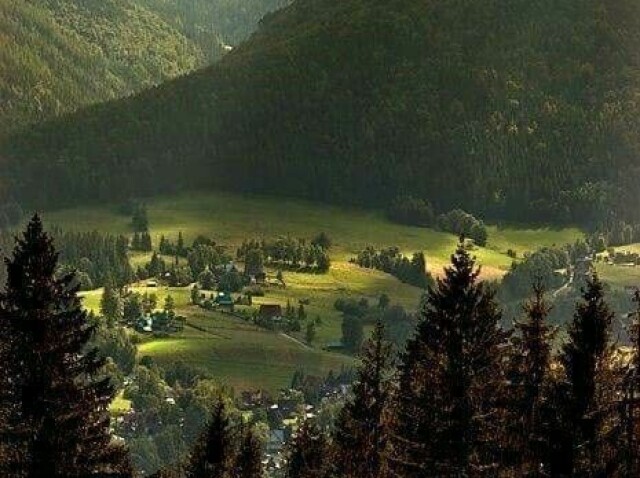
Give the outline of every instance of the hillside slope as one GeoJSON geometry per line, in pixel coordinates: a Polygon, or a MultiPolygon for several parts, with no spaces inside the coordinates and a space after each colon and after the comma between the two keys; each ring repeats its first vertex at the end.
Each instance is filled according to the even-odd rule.
{"type": "Polygon", "coordinates": [[[284,0],[256,0],[241,3],[233,0],[203,1],[155,0],[0,0],[0,135],[38,121],[72,111],[88,104],[122,97],[195,70],[221,57],[224,43],[236,43],[254,30],[261,15],[284,4],[284,0]]]}
{"type": "Polygon", "coordinates": [[[77,2],[58,0],[0,0],[0,128],[9,129],[73,110],[78,106],[101,100],[117,98],[192,70],[202,61],[202,54],[186,38],[156,15],[137,7],[128,0],[100,0],[77,2]]]}
{"type": "Polygon", "coordinates": [[[247,39],[256,28],[261,18],[267,13],[278,9],[290,4],[292,0],[134,0],[140,5],[156,13],[194,42],[205,54],[209,60],[217,60],[222,54],[221,46],[235,46],[247,39]]]}
{"type": "Polygon", "coordinates": [[[215,185],[238,190],[269,192],[336,202],[381,204],[403,192],[431,199],[439,210],[460,206],[492,218],[590,222],[616,208],[623,215],[637,212],[638,105],[634,98],[638,91],[637,59],[640,6],[635,1],[570,0],[560,3],[549,0],[447,0],[429,1],[299,0],[289,7],[264,19],[258,32],[215,66],[118,103],[96,107],[13,138],[2,150],[10,159],[14,193],[28,204],[67,204],[79,199],[96,201],[163,192],[185,186],[215,185]],[[45,180],[33,179],[45,168],[45,180]]]}

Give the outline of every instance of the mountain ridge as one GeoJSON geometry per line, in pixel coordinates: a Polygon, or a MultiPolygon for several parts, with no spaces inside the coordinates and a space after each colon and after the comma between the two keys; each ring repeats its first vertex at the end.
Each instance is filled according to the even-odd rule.
{"type": "MultiPolygon", "coordinates": [[[[634,2],[570,1],[559,5],[548,0],[510,2],[451,0],[428,2],[389,2],[353,0],[342,2],[299,0],[289,7],[265,17],[258,31],[216,65],[122,101],[90,109],[13,138],[2,148],[5,155],[31,164],[12,169],[17,185],[49,157],[68,165],[50,171],[53,175],[93,169],[99,157],[100,178],[76,183],[67,194],[52,194],[62,204],[76,197],[97,201],[122,199],[139,193],[148,194],[185,187],[215,187],[282,194],[332,202],[382,205],[398,195],[407,193],[430,200],[440,211],[459,206],[492,218],[588,223],[603,219],[613,207],[622,216],[633,215],[637,201],[627,185],[637,177],[636,105],[633,100],[639,81],[633,72],[640,14],[634,2]],[[114,183],[122,190],[112,193],[114,183]]],[[[37,185],[22,184],[22,191],[33,190],[37,185]]],[[[53,182],[40,193],[51,194],[53,182]]],[[[35,204],[43,199],[25,198],[35,204]]]]}

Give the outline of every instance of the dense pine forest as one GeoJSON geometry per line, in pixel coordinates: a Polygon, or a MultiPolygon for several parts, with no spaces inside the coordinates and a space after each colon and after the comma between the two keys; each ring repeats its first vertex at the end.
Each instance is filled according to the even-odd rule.
{"type": "Polygon", "coordinates": [[[119,102],[98,106],[16,135],[3,145],[4,169],[14,197],[28,205],[67,204],[76,199],[99,201],[211,185],[243,191],[266,192],[333,202],[385,205],[405,193],[431,202],[438,214],[459,207],[482,218],[581,223],[589,225],[609,218],[612,211],[620,217],[636,221],[637,83],[635,72],[640,14],[636,2],[571,1],[560,4],[546,0],[509,2],[448,0],[439,2],[352,0],[342,2],[302,0],[264,19],[257,33],[212,67],[119,102]]]}
{"type": "Polygon", "coordinates": [[[0,8],[0,136],[42,120],[74,111],[81,106],[126,96],[209,64],[223,55],[226,46],[236,45],[250,35],[263,15],[285,4],[285,0],[256,0],[249,2],[226,0],[215,1],[139,0],[1,0],[0,8]]]}

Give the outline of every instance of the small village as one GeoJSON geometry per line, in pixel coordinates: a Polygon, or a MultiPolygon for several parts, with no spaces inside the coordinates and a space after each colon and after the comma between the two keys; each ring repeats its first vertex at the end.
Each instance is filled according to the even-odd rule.
{"type": "MultiPolygon", "coordinates": [[[[264,390],[243,391],[234,399],[234,405],[245,422],[255,424],[262,434],[264,446],[263,466],[266,476],[270,478],[281,478],[286,464],[286,446],[302,422],[312,418],[322,427],[329,428],[335,419],[335,410],[339,408],[348,395],[353,378],[351,371],[343,371],[337,375],[331,374],[327,377],[305,376],[303,372],[297,372],[292,379],[292,387],[280,390],[275,396],[264,390]]],[[[146,409],[138,409],[133,406],[125,412],[116,416],[112,423],[112,431],[117,441],[128,442],[136,437],[157,434],[163,427],[162,416],[181,415],[177,427],[184,428],[189,417],[188,411],[180,410],[184,390],[179,383],[172,387],[164,382],[159,389],[158,405],[154,408],[146,409]]],[[[125,381],[125,388],[134,385],[135,377],[128,377],[125,381]]]]}

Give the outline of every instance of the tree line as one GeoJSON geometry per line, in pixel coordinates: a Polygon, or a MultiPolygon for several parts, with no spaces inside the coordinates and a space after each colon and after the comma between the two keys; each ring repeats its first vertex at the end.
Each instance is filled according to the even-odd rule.
{"type": "MultiPolygon", "coordinates": [[[[89,290],[101,287],[110,282],[122,286],[131,282],[134,276],[134,272],[130,265],[128,257],[129,239],[125,236],[116,236],[95,231],[89,232],[82,232],[64,231],[58,228],[53,228],[50,233],[59,254],[58,273],[62,276],[74,271],[82,290],[89,290]]],[[[15,242],[15,233],[13,229],[0,229],[0,257],[12,250],[15,242]]],[[[4,268],[0,267],[0,286],[7,277],[4,268]]]]}
{"type": "Polygon", "coordinates": [[[331,241],[327,234],[321,233],[311,240],[301,239],[295,239],[289,236],[282,236],[272,240],[245,240],[237,250],[237,257],[241,260],[249,260],[250,268],[261,269],[254,264],[265,263],[275,267],[291,270],[307,271],[325,273],[329,270],[331,263],[329,252],[331,241]]]}
{"type": "Polygon", "coordinates": [[[433,282],[433,279],[427,270],[427,263],[423,252],[415,252],[411,259],[403,255],[397,246],[392,246],[378,251],[370,245],[350,260],[361,267],[379,270],[390,274],[396,277],[401,281],[425,289],[433,282]]]}
{"type": "Polygon", "coordinates": [[[485,246],[488,239],[487,229],[483,222],[472,215],[460,209],[454,209],[448,212],[436,215],[433,206],[429,201],[411,196],[399,196],[392,201],[387,211],[387,217],[391,220],[403,224],[421,227],[431,227],[460,236],[462,235],[473,240],[478,246],[485,246]]]}

